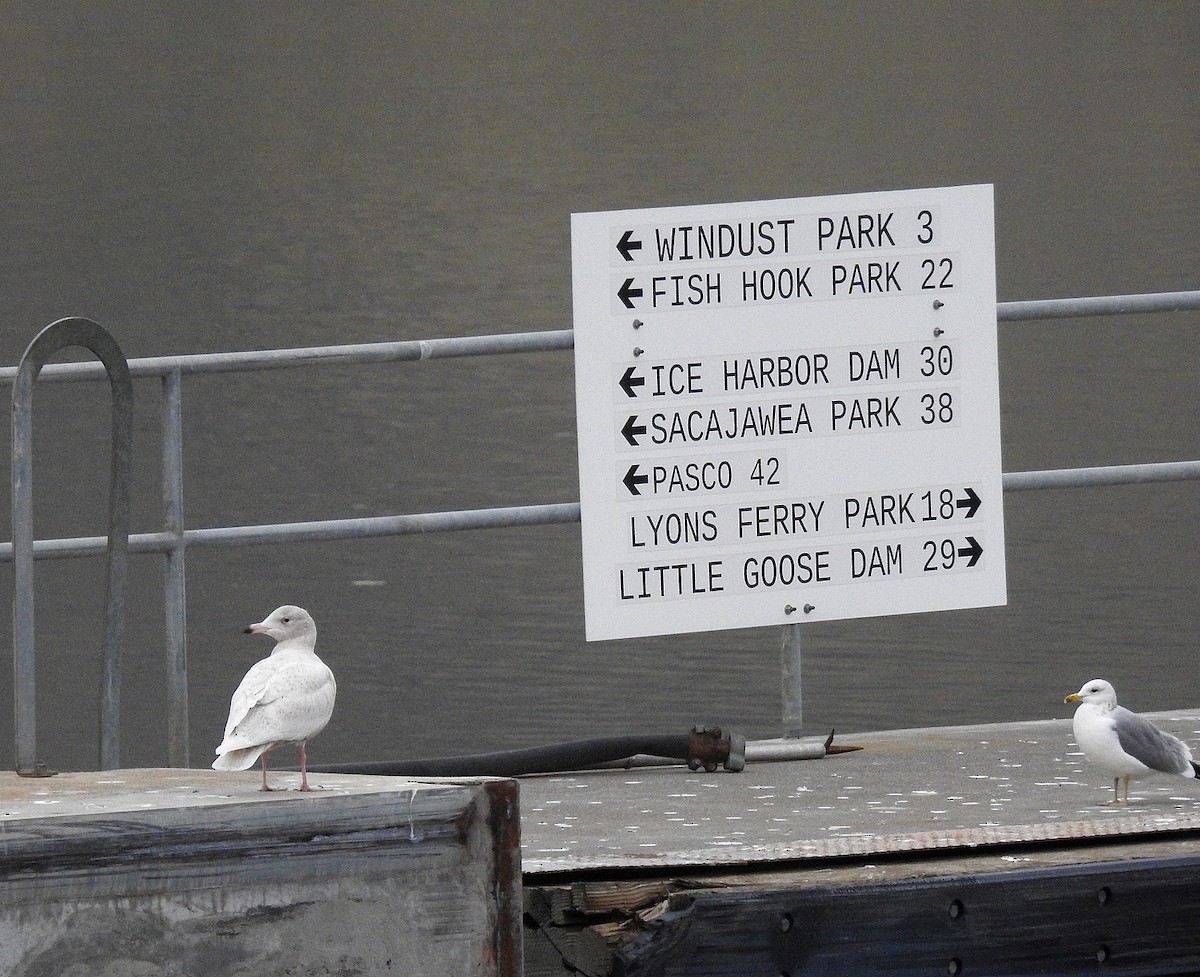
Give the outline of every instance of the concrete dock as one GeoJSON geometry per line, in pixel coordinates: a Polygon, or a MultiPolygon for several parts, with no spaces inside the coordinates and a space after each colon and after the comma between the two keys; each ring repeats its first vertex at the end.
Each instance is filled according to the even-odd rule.
{"type": "MultiPolygon", "coordinates": [[[[1010,724],[895,731],[837,737],[863,750],[814,760],[748,764],[741,774],[691,772],[684,767],[636,769],[526,778],[521,783],[527,920],[526,977],[555,973],[708,975],[901,973],[1093,973],[1099,963],[1120,974],[1200,972],[1200,884],[1200,780],[1164,776],[1134,782],[1130,804],[1110,807],[1111,780],[1088,764],[1073,743],[1069,719],[1010,724]]],[[[1200,709],[1151,715],[1162,728],[1200,744],[1200,709]]]]}

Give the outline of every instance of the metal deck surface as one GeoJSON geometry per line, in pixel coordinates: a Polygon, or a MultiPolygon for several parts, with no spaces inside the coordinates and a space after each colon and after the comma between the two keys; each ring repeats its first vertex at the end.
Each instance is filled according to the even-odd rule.
{"type": "MultiPolygon", "coordinates": [[[[1111,779],[1088,763],[1073,742],[1070,719],[989,725],[918,729],[838,736],[837,743],[864,746],[861,751],[804,761],[748,762],[743,773],[693,772],[684,767],[633,768],[524,778],[521,782],[523,869],[528,874],[554,874],[593,870],[712,867],[892,853],[975,849],[998,845],[1200,831],[1200,780],[1161,776],[1133,782],[1130,804],[1111,807],[1111,779]]],[[[1200,708],[1149,715],[1160,727],[1192,744],[1200,744],[1200,708]]]]}

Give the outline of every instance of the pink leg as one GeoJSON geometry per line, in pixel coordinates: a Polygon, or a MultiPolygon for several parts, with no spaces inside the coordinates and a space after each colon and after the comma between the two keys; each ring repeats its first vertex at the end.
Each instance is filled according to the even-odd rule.
{"type": "Polygon", "coordinates": [[[277,790],[268,786],[267,781],[267,758],[268,754],[265,753],[261,755],[262,776],[262,785],[259,791],[266,792],[277,790]]]}
{"type": "Polygon", "coordinates": [[[301,743],[299,750],[299,759],[301,770],[302,778],[300,790],[306,792],[312,789],[307,782],[306,769],[306,753],[305,744],[301,743]]]}

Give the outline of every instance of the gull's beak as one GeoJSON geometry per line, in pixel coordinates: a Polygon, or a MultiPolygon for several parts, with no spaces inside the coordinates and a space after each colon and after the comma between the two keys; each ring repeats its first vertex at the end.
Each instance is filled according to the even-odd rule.
{"type": "Polygon", "coordinates": [[[1081,697],[1078,693],[1071,693],[1064,698],[1064,703],[1071,703],[1083,701],[1081,697]]]}
{"type": "Polygon", "coordinates": [[[268,633],[269,628],[265,621],[248,626],[244,629],[244,633],[249,634],[263,634],[268,633]]]}

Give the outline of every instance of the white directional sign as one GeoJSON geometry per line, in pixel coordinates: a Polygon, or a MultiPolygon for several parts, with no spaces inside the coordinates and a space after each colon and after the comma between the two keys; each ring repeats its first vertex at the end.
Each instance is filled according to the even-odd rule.
{"type": "Polygon", "coordinates": [[[586,623],[589,640],[1005,604],[1006,600],[996,329],[993,189],[991,185],[572,215],[575,356],[586,623]]]}

